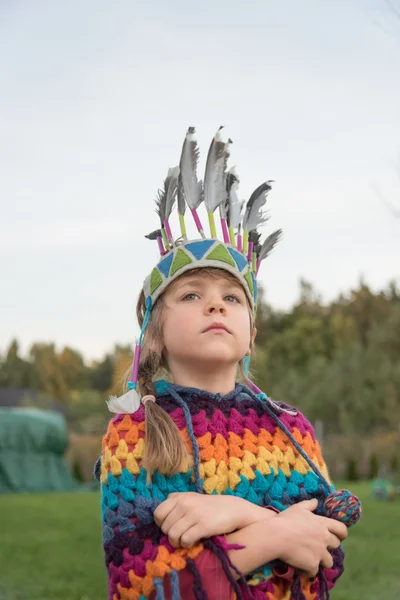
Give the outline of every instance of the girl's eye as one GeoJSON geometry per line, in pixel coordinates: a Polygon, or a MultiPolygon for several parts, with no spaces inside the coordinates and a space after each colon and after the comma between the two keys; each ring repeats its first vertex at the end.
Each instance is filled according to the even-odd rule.
{"type": "Polygon", "coordinates": [[[228,302],[233,302],[240,303],[240,300],[238,296],[232,294],[228,294],[230,295],[225,296],[225,300],[230,301],[228,302]]]}
{"type": "Polygon", "coordinates": [[[199,298],[199,296],[195,293],[188,293],[181,299],[188,301],[194,300],[199,298]]]}

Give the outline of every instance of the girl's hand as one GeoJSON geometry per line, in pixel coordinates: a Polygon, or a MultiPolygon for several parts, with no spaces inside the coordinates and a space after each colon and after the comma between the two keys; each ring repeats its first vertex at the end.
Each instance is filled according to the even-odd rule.
{"type": "Polygon", "coordinates": [[[297,503],[279,514],[271,525],[277,544],[277,558],[294,567],[305,571],[308,576],[313,577],[317,574],[320,564],[326,568],[332,568],[333,560],[329,550],[339,547],[341,541],[347,537],[348,531],[345,525],[333,519],[312,514],[318,505],[318,501],[314,499],[297,503]]]}
{"type": "Polygon", "coordinates": [[[154,513],[155,522],[168,537],[172,546],[186,548],[192,546],[201,539],[232,532],[258,521],[265,520],[277,516],[273,511],[257,506],[241,498],[221,495],[204,495],[193,492],[171,493],[167,499],[158,506],[154,513]]]}

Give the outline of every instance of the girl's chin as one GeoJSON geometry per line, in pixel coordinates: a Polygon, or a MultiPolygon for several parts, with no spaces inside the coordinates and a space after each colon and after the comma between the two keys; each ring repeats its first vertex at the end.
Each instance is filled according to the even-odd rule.
{"type": "Polygon", "coordinates": [[[208,363],[222,365],[222,364],[231,365],[243,358],[246,348],[237,348],[235,344],[232,344],[232,339],[225,336],[216,335],[218,336],[210,336],[210,343],[204,343],[204,337],[200,345],[198,340],[188,341],[187,339],[176,351],[177,359],[186,362],[208,363]]]}
{"type": "Polygon", "coordinates": [[[218,349],[215,348],[211,351],[201,352],[190,354],[190,356],[194,362],[201,363],[209,363],[213,365],[217,364],[221,366],[226,364],[227,366],[239,361],[241,357],[238,357],[237,353],[227,351],[226,347],[218,349]]]}

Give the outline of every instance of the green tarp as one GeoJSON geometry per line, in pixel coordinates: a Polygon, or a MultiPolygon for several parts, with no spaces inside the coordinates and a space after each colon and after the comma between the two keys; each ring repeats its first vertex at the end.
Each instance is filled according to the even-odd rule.
{"type": "Polygon", "coordinates": [[[76,489],[78,485],[73,479],[64,459],[64,454],[68,445],[68,438],[65,420],[63,416],[55,412],[43,410],[24,408],[0,408],[0,493],[14,492],[53,491],[64,491],[76,489]]]}

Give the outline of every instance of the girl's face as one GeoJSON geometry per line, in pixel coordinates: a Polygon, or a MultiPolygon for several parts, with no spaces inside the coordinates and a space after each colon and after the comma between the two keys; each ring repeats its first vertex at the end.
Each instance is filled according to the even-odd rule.
{"type": "Polygon", "coordinates": [[[245,293],[240,283],[216,274],[193,273],[179,279],[166,291],[164,303],[163,320],[164,353],[169,365],[177,364],[201,366],[234,365],[249,352],[252,334],[251,329],[250,312],[245,293]]]}

